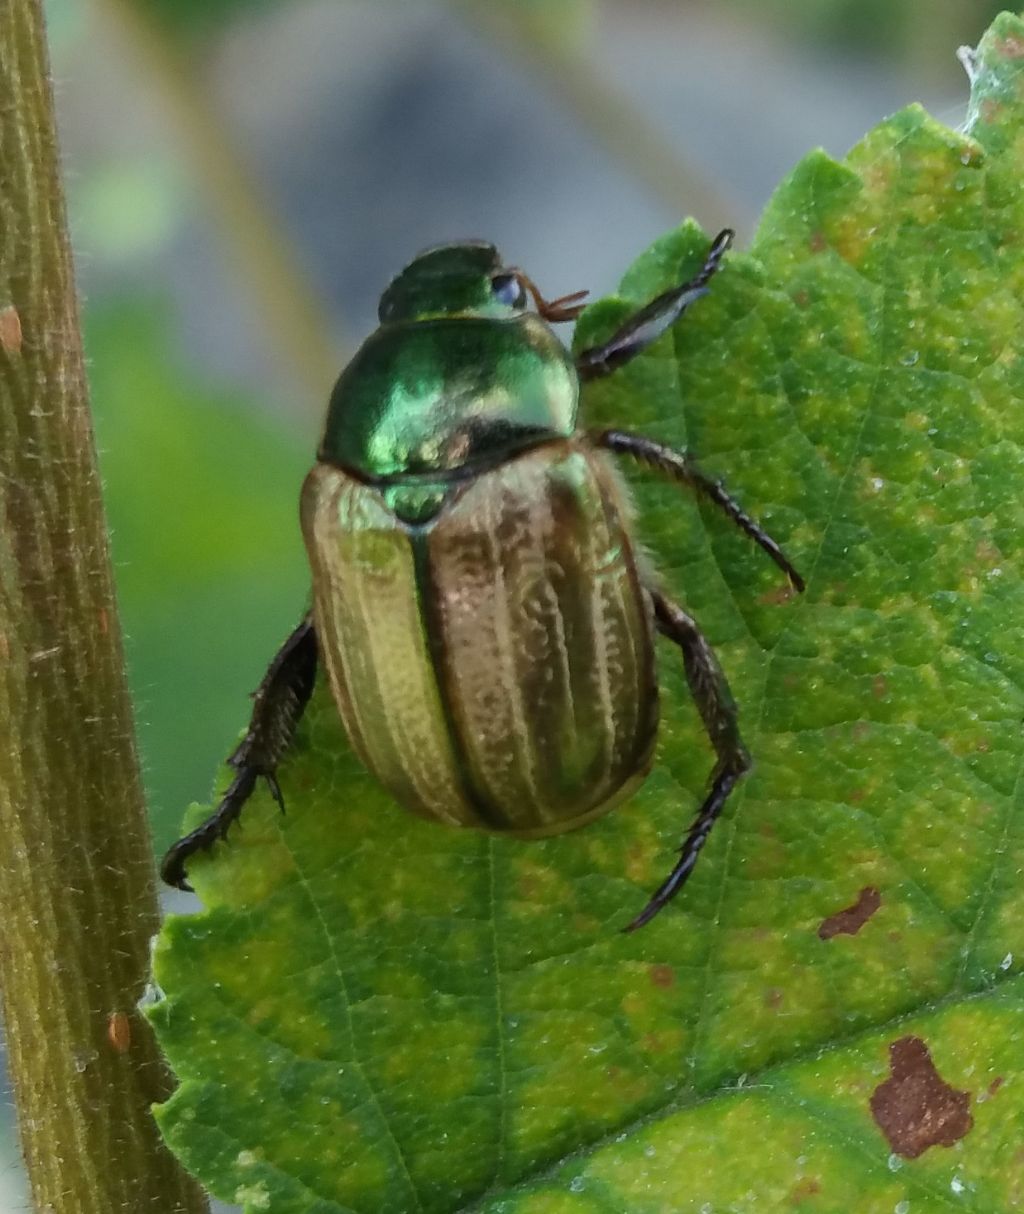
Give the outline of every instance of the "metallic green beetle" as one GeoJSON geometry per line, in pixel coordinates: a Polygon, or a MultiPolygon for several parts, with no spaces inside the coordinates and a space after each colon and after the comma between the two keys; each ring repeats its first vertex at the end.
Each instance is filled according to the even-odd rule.
{"type": "Polygon", "coordinates": [[[777,544],[684,454],[624,431],[589,432],[578,427],[579,382],[613,372],[661,335],[707,287],[733,237],[724,230],[695,278],[662,294],[627,320],[608,341],[572,359],[549,325],[578,315],[583,292],[548,303],[520,270],[503,266],[493,245],[465,241],[421,253],[388,287],[379,305],[380,324],[342,373],[332,394],[318,460],[302,488],[301,518],[313,574],[313,608],[277,654],[258,690],[249,730],[230,760],[237,773],[214,815],[171,848],[162,864],[165,881],[186,888],[185,861],[224,836],[261,776],[281,802],[275,771],[290,743],[322,662],[350,740],[364,764],[407,810],[436,821],[529,839],[568,831],[601,815],[640,786],[650,767],[659,719],[653,635],[658,631],[681,648],[688,683],[717,757],[708,794],[686,836],[678,863],[627,930],[643,925],[680,890],[732,788],[749,766],[725,676],[693,620],[662,591],[632,539],[630,497],[607,453],[625,453],[703,494],[757,542],[802,591],[804,583],[777,544]]]}

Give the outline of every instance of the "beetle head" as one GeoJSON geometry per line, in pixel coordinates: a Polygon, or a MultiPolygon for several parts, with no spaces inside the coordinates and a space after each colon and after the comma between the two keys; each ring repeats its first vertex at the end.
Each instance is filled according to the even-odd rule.
{"type": "Polygon", "coordinates": [[[522,313],[527,305],[528,295],[532,296],[539,314],[548,321],[572,320],[583,308],[577,303],[587,292],[580,292],[552,301],[545,300],[531,280],[519,268],[503,266],[496,248],[487,242],[466,241],[437,246],[421,253],[392,281],[380,300],[379,317],[381,323],[422,320],[442,316],[486,317],[507,319],[522,313]]]}

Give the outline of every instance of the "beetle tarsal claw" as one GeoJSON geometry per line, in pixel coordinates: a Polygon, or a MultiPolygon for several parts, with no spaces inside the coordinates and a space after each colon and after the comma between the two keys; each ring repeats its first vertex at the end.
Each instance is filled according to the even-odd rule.
{"type": "Polygon", "coordinates": [[[271,772],[262,773],[272,797],[278,806],[283,815],[286,811],[282,790],[276,777],[275,773],[271,772]]]}

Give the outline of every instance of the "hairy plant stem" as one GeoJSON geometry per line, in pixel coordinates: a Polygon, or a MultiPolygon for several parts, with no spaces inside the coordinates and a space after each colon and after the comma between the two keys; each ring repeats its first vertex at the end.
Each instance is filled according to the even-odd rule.
{"type": "Polygon", "coordinates": [[[136,1006],[147,975],[149,938],[157,926],[157,907],[92,436],[61,185],[40,0],[19,0],[0,9],[0,347],[0,987],[21,1136],[35,1208],[55,1214],[113,1214],[118,1211],[201,1212],[207,1201],[162,1145],[148,1107],[170,1090],[170,1078],[136,1006]]]}

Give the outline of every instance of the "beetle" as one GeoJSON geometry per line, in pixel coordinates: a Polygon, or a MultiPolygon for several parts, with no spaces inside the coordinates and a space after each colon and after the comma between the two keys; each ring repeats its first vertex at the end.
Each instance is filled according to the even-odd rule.
{"type": "Polygon", "coordinates": [[[236,773],[213,815],[169,849],[161,870],[167,883],[187,889],[187,858],[225,836],[261,777],[284,809],[275,771],[291,743],[321,664],[350,741],[365,765],[405,808],[429,820],[529,839],[565,832],[591,821],[636,791],[651,766],[659,714],[654,648],[656,632],[679,647],[688,684],[716,757],[707,795],[686,834],[677,863],[625,931],[643,926],[680,891],[733,787],[750,766],[726,677],[694,620],[665,592],[636,549],[629,496],[610,455],[627,455],[708,499],[762,548],[801,592],[805,583],[777,543],[688,454],[629,431],[581,429],[578,416],[580,384],[615,372],[661,336],[707,288],[734,236],[726,229],[715,238],[698,273],[633,313],[607,341],[572,358],[550,326],[577,317],[585,291],[548,302],[522,270],[503,265],[494,245],[482,242],[447,243],[420,254],[389,284],[379,304],[379,325],[342,372],[332,393],[316,463],[302,487],[301,520],[312,571],[313,606],[273,660],[256,694],[249,729],[229,761],[236,773]]]}

